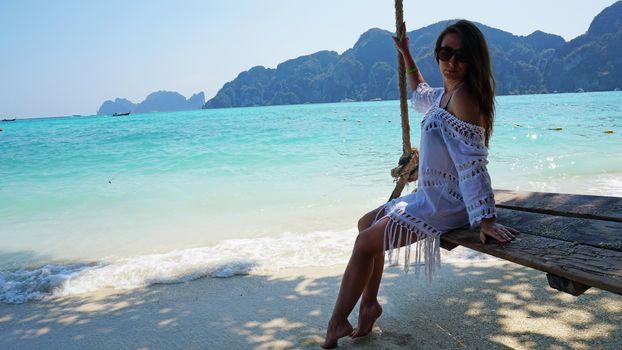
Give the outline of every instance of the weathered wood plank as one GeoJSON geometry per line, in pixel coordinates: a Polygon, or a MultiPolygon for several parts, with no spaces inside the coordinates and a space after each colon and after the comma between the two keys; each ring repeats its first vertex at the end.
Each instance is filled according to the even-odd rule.
{"type": "Polygon", "coordinates": [[[561,216],[568,216],[611,221],[622,222],[622,197],[613,197],[586,195],[534,192],[528,192],[501,190],[495,190],[496,205],[501,208],[535,212],[561,216]]]}
{"type": "Polygon", "coordinates": [[[502,223],[515,228],[522,232],[530,233],[531,234],[569,242],[588,245],[601,248],[610,249],[622,252],[622,223],[597,220],[593,220],[582,218],[562,217],[544,214],[498,208],[497,212],[502,223]]]}
{"type": "Polygon", "coordinates": [[[460,245],[532,268],[547,272],[547,278],[551,287],[577,295],[581,294],[591,286],[622,295],[622,198],[597,196],[496,190],[495,195],[500,223],[514,227],[522,233],[508,245],[489,244],[483,245],[479,242],[479,230],[460,229],[450,232],[442,236],[441,246],[449,248],[455,245],[460,245]]]}
{"type": "Polygon", "coordinates": [[[457,244],[451,243],[447,241],[441,240],[440,245],[440,247],[444,249],[449,251],[457,247],[459,245],[457,244]]]}
{"type": "Polygon", "coordinates": [[[581,283],[574,281],[549,273],[547,273],[547,279],[550,287],[570,294],[576,296],[578,296],[582,294],[586,291],[591,287],[581,283]]]}
{"type": "MultiPolygon", "coordinates": [[[[484,245],[479,242],[479,233],[475,230],[456,230],[443,235],[442,240],[463,246],[516,263],[587,285],[622,295],[622,252],[606,249],[539,236],[524,232],[513,241],[505,246],[492,243],[488,243],[484,245]]],[[[505,224],[505,219],[499,221],[505,224]]]]}

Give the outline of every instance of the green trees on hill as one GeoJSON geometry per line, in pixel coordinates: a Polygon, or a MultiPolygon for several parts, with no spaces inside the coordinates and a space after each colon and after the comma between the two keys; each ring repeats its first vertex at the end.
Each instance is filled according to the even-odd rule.
{"type": "MultiPolygon", "coordinates": [[[[223,86],[216,96],[205,104],[203,108],[214,108],[307,103],[336,102],[346,100],[397,99],[397,59],[390,32],[379,29],[371,29],[363,34],[352,48],[341,54],[331,51],[322,51],[283,62],[273,69],[258,66],[239,74],[237,78],[223,86]]],[[[497,94],[516,94],[558,92],[573,92],[580,88],[586,90],[612,90],[622,84],[622,0],[605,9],[596,17],[585,34],[567,43],[559,36],[537,31],[527,36],[517,36],[501,30],[478,24],[489,42],[497,84],[497,94]]],[[[443,21],[408,33],[415,58],[430,85],[441,86],[442,82],[433,54],[436,37],[449,21],[443,21]]]]}

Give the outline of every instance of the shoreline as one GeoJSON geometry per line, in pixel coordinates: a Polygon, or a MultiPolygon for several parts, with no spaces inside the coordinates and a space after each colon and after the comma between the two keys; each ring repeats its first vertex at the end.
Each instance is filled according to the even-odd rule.
{"type": "MultiPolygon", "coordinates": [[[[206,348],[213,349],[318,349],[337,294],[344,265],[320,268],[291,268],[268,274],[239,276],[228,278],[205,278],[176,284],[156,285],[127,291],[110,289],[78,295],[16,305],[0,304],[0,349],[40,348],[55,349],[105,348],[136,349],[206,348]]],[[[446,262],[430,285],[423,276],[404,275],[399,267],[386,267],[379,295],[384,312],[370,336],[355,340],[343,338],[339,343],[341,347],[351,349],[404,348],[433,349],[493,349],[588,348],[611,349],[618,348],[622,338],[619,332],[622,321],[622,296],[592,288],[579,298],[549,289],[544,273],[507,262],[496,260],[446,262]]],[[[357,308],[349,319],[355,325],[357,308]]]]}
{"type": "MultiPolygon", "coordinates": [[[[341,103],[394,102],[399,102],[399,99],[391,100],[364,100],[343,101],[323,102],[306,102],[294,104],[264,105],[253,106],[223,107],[216,107],[170,111],[162,112],[156,111],[137,113],[135,115],[151,114],[156,113],[191,112],[195,111],[208,110],[238,109],[251,108],[271,107],[290,106],[323,105],[327,105],[341,103]]],[[[591,90],[579,92],[579,91],[546,92],[534,93],[517,93],[495,94],[496,97],[533,96],[544,95],[556,95],[579,94],[604,93],[621,92],[618,90],[591,90]]],[[[109,117],[112,115],[102,114],[92,114],[85,113],[77,115],[75,114],[47,116],[39,116],[17,117],[18,120],[29,120],[53,118],[71,118],[94,117],[109,117]]]]}

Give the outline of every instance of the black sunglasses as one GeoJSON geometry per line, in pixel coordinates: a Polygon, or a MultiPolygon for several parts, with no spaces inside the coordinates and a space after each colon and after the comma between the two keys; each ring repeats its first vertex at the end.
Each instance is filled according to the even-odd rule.
{"type": "Polygon", "coordinates": [[[467,57],[465,53],[462,49],[454,49],[450,47],[444,46],[438,49],[436,53],[437,59],[439,59],[445,62],[449,61],[455,54],[456,61],[459,62],[465,63],[468,61],[467,57]]]}

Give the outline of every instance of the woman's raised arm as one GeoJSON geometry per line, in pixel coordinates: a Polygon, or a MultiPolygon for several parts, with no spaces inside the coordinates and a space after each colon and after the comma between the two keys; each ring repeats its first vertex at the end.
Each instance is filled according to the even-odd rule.
{"type": "Polygon", "coordinates": [[[401,37],[392,36],[396,47],[401,54],[405,64],[406,75],[410,86],[412,91],[415,91],[418,85],[425,81],[422,75],[419,71],[417,66],[410,52],[409,45],[409,40],[406,34],[406,27],[405,22],[402,24],[401,37]]]}

